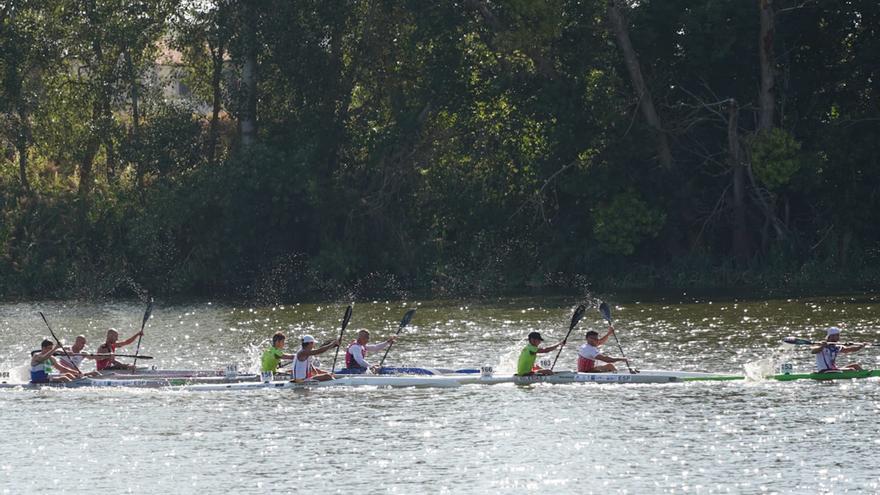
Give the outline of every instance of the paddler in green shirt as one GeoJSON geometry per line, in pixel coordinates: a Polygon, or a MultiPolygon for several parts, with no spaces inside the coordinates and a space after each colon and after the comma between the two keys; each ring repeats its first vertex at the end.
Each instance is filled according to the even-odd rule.
{"type": "Polygon", "coordinates": [[[522,351],[519,357],[517,367],[517,376],[525,376],[538,374],[543,375],[550,375],[553,371],[534,366],[536,360],[537,354],[547,353],[557,349],[566,343],[566,339],[561,341],[555,345],[543,348],[539,348],[540,343],[544,340],[539,332],[531,332],[528,336],[529,343],[522,351]]]}
{"type": "Polygon", "coordinates": [[[283,350],[286,338],[284,334],[279,331],[274,334],[272,338],[272,347],[268,349],[262,354],[261,363],[261,372],[269,372],[276,373],[279,365],[279,361],[282,359],[287,359],[291,360],[295,358],[295,354],[284,354],[283,350]]]}

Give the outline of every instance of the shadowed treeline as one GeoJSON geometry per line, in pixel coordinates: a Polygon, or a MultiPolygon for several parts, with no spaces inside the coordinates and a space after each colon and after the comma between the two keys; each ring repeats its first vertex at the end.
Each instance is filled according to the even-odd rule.
{"type": "Polygon", "coordinates": [[[0,297],[101,296],[127,292],[132,285],[163,294],[251,296],[278,299],[354,286],[362,291],[425,289],[435,294],[476,294],[541,287],[577,287],[584,281],[610,288],[855,288],[877,285],[880,264],[880,166],[880,5],[875,0],[581,1],[352,1],[11,0],[0,4],[0,297]]]}

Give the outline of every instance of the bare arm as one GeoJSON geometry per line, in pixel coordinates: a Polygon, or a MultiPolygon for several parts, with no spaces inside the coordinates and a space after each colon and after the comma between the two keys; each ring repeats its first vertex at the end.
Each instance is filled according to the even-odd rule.
{"type": "Polygon", "coordinates": [[[36,366],[36,365],[45,361],[51,358],[53,353],[60,348],[56,345],[53,345],[50,349],[45,352],[41,352],[33,356],[31,360],[31,366],[36,366]]]}
{"type": "Polygon", "coordinates": [[[842,353],[849,353],[856,352],[865,348],[867,344],[861,343],[849,346],[843,346],[840,351],[842,353]]]}
{"type": "Polygon", "coordinates": [[[607,356],[602,354],[598,354],[594,359],[599,360],[607,363],[611,363],[623,361],[627,361],[627,359],[625,358],[620,358],[607,356]]]}
{"type": "Polygon", "coordinates": [[[303,361],[305,358],[323,353],[330,349],[340,345],[340,339],[337,338],[329,343],[321,347],[319,347],[309,351],[304,350],[300,351],[297,355],[299,360],[303,361]]]}
{"type": "Polygon", "coordinates": [[[543,348],[539,348],[537,351],[538,354],[546,353],[551,352],[557,349],[561,346],[565,344],[567,342],[564,340],[552,346],[551,346],[543,348]]]}
{"type": "Polygon", "coordinates": [[[610,337],[610,336],[614,334],[614,330],[613,326],[609,326],[609,330],[608,331],[604,336],[599,339],[598,338],[599,344],[600,346],[605,344],[606,342],[610,337]]]}
{"type": "Polygon", "coordinates": [[[49,357],[52,363],[55,368],[64,373],[71,373],[75,375],[82,375],[76,369],[69,367],[53,357],[49,357]]]}
{"type": "Polygon", "coordinates": [[[135,334],[128,339],[125,340],[117,343],[117,347],[123,347],[128,345],[132,343],[136,340],[136,338],[144,334],[143,333],[142,331],[135,334]]]}

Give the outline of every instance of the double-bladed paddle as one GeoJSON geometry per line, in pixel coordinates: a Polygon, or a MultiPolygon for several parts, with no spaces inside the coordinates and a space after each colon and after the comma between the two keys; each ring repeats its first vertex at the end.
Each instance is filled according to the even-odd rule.
{"type": "MultiPolygon", "coordinates": [[[[573,313],[569,329],[563,342],[567,342],[567,340],[571,333],[574,328],[582,318],[586,311],[586,307],[583,305],[579,305],[573,313]]],[[[559,349],[555,358],[550,368],[551,373],[562,351],[563,345],[559,349]]]]}
{"type": "MultiPolygon", "coordinates": [[[[95,358],[123,357],[133,358],[135,357],[142,360],[151,360],[155,357],[144,355],[115,354],[99,353],[94,354],[88,353],[76,353],[76,355],[81,355],[90,357],[95,358]]],[[[64,354],[57,352],[52,355],[59,356],[64,354]]]]}
{"type": "MultiPolygon", "coordinates": [[[[403,328],[409,324],[412,319],[414,314],[416,311],[415,309],[411,309],[406,312],[399,325],[398,331],[394,334],[398,337],[403,328]]],[[[394,342],[392,341],[386,349],[386,351],[381,360],[378,366],[380,370],[394,342]]]]}
{"type": "Polygon", "coordinates": [[[63,346],[60,341],[54,333],[46,318],[42,312],[39,313],[45,323],[51,334],[53,338],[61,349],[68,360],[73,366],[77,371],[78,373],[82,373],[77,366],[73,361],[70,355],[67,351],[63,346]]]}
{"type": "Polygon", "coordinates": [[[336,349],[334,357],[333,364],[331,368],[331,375],[335,370],[335,366],[338,356],[339,351],[339,347],[341,347],[341,343],[343,336],[345,330],[351,318],[352,314],[352,306],[348,305],[344,315],[339,336],[339,340],[340,344],[336,349]]]}
{"type": "Polygon", "coordinates": [[[812,341],[808,339],[793,337],[785,337],[783,340],[784,343],[795,345],[816,345],[831,344],[843,346],[858,345],[862,345],[860,344],[875,346],[880,344],[874,343],[850,342],[841,342],[819,341],[812,341]]]}
{"type": "MultiPolygon", "coordinates": [[[[599,310],[603,317],[613,329],[612,317],[610,308],[607,303],[603,302],[599,306],[599,310]]],[[[630,365],[623,350],[621,346],[618,338],[615,331],[613,334],[619,350],[625,361],[626,365],[628,369],[631,374],[635,374],[639,371],[633,369],[630,365]]]]}
{"type": "Polygon", "coordinates": [[[139,335],[136,350],[134,357],[133,369],[136,369],[136,365],[138,357],[141,340],[143,336],[143,331],[147,322],[150,318],[153,306],[153,299],[151,298],[143,317],[142,324],[139,335]]]}

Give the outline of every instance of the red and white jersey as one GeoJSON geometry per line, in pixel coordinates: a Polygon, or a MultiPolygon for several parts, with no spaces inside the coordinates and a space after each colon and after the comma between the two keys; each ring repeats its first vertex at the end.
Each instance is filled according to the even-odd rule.
{"type": "Polygon", "coordinates": [[[577,372],[589,372],[596,366],[596,357],[601,353],[598,348],[587,343],[585,343],[578,349],[578,355],[577,372]]]}

